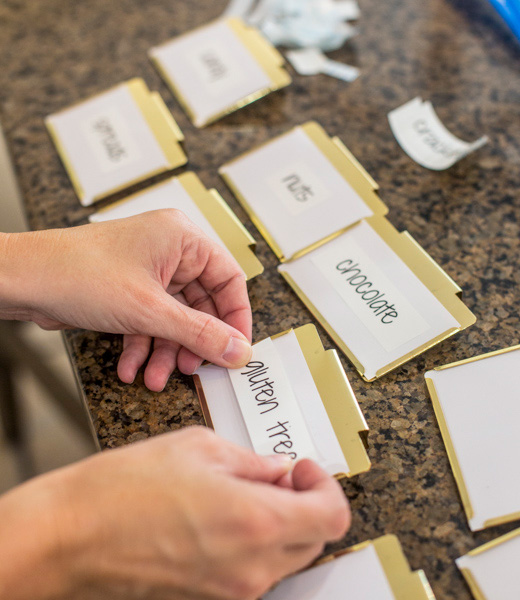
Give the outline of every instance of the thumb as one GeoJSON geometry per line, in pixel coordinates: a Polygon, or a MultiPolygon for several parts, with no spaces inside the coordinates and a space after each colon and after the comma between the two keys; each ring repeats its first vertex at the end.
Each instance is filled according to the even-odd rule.
{"type": "Polygon", "coordinates": [[[162,305],[159,310],[162,314],[158,320],[160,324],[160,331],[149,332],[150,335],[167,339],[177,342],[201,358],[221,367],[232,368],[239,368],[248,363],[251,358],[252,352],[251,344],[241,332],[216,317],[184,305],[165,293],[162,299],[162,305]]]}
{"type": "Polygon", "coordinates": [[[227,470],[233,475],[239,478],[257,482],[277,484],[276,483],[290,472],[294,465],[292,459],[284,454],[269,456],[260,456],[250,450],[235,447],[227,465],[227,470]]]}

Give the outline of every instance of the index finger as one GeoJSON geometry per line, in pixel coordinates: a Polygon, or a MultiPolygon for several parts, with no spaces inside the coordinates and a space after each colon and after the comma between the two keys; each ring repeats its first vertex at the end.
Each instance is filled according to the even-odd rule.
{"type": "Polygon", "coordinates": [[[252,338],[252,312],[247,288],[246,277],[239,265],[227,251],[219,247],[214,247],[211,251],[203,271],[198,278],[198,280],[207,293],[212,297],[220,319],[243,334],[250,342],[252,338]]]}

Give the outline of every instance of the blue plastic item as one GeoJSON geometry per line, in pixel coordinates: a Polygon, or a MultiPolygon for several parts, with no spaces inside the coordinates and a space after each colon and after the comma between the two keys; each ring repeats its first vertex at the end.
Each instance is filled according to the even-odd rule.
{"type": "Polygon", "coordinates": [[[520,0],[490,0],[491,3],[506,21],[517,37],[520,41],[520,0]]]}

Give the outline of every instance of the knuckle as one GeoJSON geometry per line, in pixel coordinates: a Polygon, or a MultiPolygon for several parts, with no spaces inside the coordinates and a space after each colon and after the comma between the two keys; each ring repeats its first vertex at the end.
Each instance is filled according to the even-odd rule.
{"type": "Polygon", "coordinates": [[[198,425],[189,428],[185,430],[185,435],[189,437],[189,440],[193,443],[198,447],[206,447],[212,445],[214,441],[214,434],[206,427],[198,425]]]}
{"type": "Polygon", "coordinates": [[[196,333],[195,342],[198,347],[205,346],[211,343],[215,338],[215,327],[214,320],[208,315],[204,315],[202,313],[198,322],[198,329],[196,333]]]}
{"type": "Polygon", "coordinates": [[[249,511],[244,520],[243,530],[243,534],[250,544],[252,544],[256,549],[260,549],[271,546],[276,542],[280,528],[280,524],[275,516],[266,510],[256,508],[249,511]]]}
{"type": "Polygon", "coordinates": [[[275,582],[275,577],[264,568],[258,567],[254,567],[243,571],[248,574],[242,579],[237,580],[232,586],[230,590],[232,600],[256,600],[262,596],[275,582]]]}
{"type": "Polygon", "coordinates": [[[184,225],[189,222],[188,218],[181,210],[173,208],[165,208],[157,211],[157,215],[160,220],[175,225],[184,225]]]}

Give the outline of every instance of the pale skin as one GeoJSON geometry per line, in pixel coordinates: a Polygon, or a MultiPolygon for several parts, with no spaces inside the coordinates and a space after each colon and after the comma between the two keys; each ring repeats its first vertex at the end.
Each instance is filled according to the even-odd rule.
{"type": "MultiPolygon", "coordinates": [[[[262,457],[226,442],[205,428],[192,428],[108,452],[35,479],[0,497],[0,600],[255,600],[281,578],[304,567],[321,552],[326,542],[341,539],[350,525],[350,511],[340,485],[308,459],[293,465],[286,457],[262,457]]],[[[250,359],[251,313],[244,276],[232,258],[177,211],[158,211],[134,218],[65,230],[0,236],[0,318],[32,320],[46,328],[77,327],[126,335],[118,372],[122,380],[130,383],[147,358],[152,340],[154,345],[144,373],[147,387],[161,391],[175,367],[192,374],[203,358],[224,367],[241,367],[250,359]]]]}

